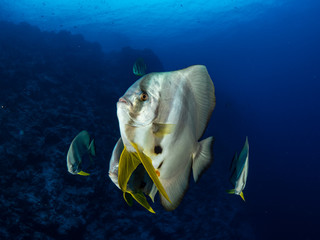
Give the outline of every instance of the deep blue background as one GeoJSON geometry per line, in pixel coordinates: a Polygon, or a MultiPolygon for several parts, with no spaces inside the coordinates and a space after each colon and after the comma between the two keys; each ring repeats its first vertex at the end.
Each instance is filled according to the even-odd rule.
{"type": "MultiPolygon", "coordinates": [[[[121,28],[112,27],[112,31],[101,38],[89,31],[84,23],[92,21],[89,16],[83,16],[82,27],[77,21],[75,29],[72,18],[65,21],[66,30],[76,33],[82,33],[86,39],[97,41],[105,52],[116,51],[127,46],[144,50],[144,45],[153,50],[163,64],[165,70],[174,70],[196,64],[206,65],[215,85],[216,90],[217,104],[205,136],[214,136],[216,140],[214,147],[215,162],[197,186],[190,185],[197,190],[186,193],[191,195],[204,194],[198,201],[199,206],[204,201],[210,201],[211,188],[217,190],[212,174],[220,179],[221,189],[230,188],[228,167],[234,152],[241,149],[247,135],[250,145],[250,162],[248,182],[244,193],[247,201],[244,205],[238,197],[227,196],[228,201],[227,205],[236,206],[237,213],[230,227],[236,226],[241,232],[241,223],[245,221],[244,232],[250,232],[242,235],[232,233],[230,239],[315,239],[319,236],[320,192],[320,150],[319,146],[320,132],[320,101],[319,97],[320,85],[320,4],[316,1],[295,1],[284,1],[264,6],[255,3],[238,6],[236,1],[226,1],[233,4],[229,10],[219,12],[211,21],[199,14],[189,26],[186,22],[172,28],[172,22],[163,18],[162,27],[168,29],[168,34],[156,34],[157,28],[149,29],[147,24],[136,29],[137,37],[134,36],[135,29],[124,29],[127,17],[121,15],[121,7],[113,11],[122,22],[121,28]],[[151,38],[142,43],[143,34],[151,38]],[[119,40],[111,42],[112,37],[119,40]],[[109,35],[111,43],[107,41],[109,35]]],[[[65,28],[50,19],[45,21],[39,12],[39,19],[26,18],[6,2],[1,9],[3,18],[14,22],[27,21],[45,30],[58,31],[65,28]]],[[[114,99],[121,95],[133,82],[133,78],[120,83],[114,94],[114,99]]],[[[111,78],[114,68],[107,68],[105,73],[115,85],[120,81],[116,78],[111,78]]],[[[114,143],[109,142],[105,153],[109,155],[114,143]]],[[[186,205],[181,205],[177,214],[183,216],[186,205]]],[[[188,8],[188,1],[182,1],[176,6],[188,8]]],[[[110,103],[109,112],[115,114],[114,103],[110,103]]],[[[183,14],[192,13],[196,5],[183,14]]],[[[123,62],[127,55],[122,55],[118,60],[123,62]]],[[[97,22],[97,31],[101,32],[101,27],[97,22]]],[[[216,230],[212,230],[212,236],[216,236],[216,230]]],[[[139,7],[148,10],[148,5],[139,7]]],[[[107,155],[102,164],[107,164],[107,155]]],[[[218,201],[225,201],[222,193],[223,199],[218,197],[218,201]]],[[[24,10],[28,10],[28,5],[24,5],[24,10]]],[[[188,18],[181,13],[180,18],[188,18]]],[[[182,219],[179,224],[184,224],[182,219]]],[[[126,211],[132,211],[129,207],[126,211]]]]}
{"type": "MultiPolygon", "coordinates": [[[[320,34],[319,18],[318,11],[320,6],[316,4],[311,6],[298,5],[270,12],[266,17],[237,28],[221,43],[221,47],[215,54],[222,58],[214,63],[218,79],[216,85],[221,84],[223,89],[227,91],[228,96],[224,103],[231,101],[234,105],[235,112],[231,113],[236,136],[249,134],[250,146],[250,173],[247,194],[249,199],[248,206],[253,222],[265,236],[289,239],[315,239],[318,232],[319,200],[319,138],[320,134],[319,123],[320,118],[319,81],[320,71],[319,58],[320,50],[319,46],[320,34]],[[227,86],[223,81],[228,81],[227,86]]],[[[216,113],[217,118],[224,114],[218,115],[218,107],[216,113]]],[[[220,99],[218,90],[216,99],[220,99]]],[[[217,131],[222,131],[216,124],[217,131]]]]}

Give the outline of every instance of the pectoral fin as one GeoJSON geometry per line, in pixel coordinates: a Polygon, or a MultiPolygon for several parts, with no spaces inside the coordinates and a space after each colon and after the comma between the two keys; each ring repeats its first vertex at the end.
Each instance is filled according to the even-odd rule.
{"type": "Polygon", "coordinates": [[[175,124],[168,124],[154,123],[153,126],[153,131],[155,136],[158,137],[162,137],[173,132],[175,127],[175,124]]]}
{"type": "MultiPolygon", "coordinates": [[[[133,143],[130,144],[136,149],[138,157],[146,170],[148,174],[156,186],[159,191],[165,198],[165,199],[171,203],[171,202],[167,194],[158,177],[156,173],[155,169],[152,164],[152,160],[140,151],[139,150],[137,145],[133,143]]],[[[120,164],[119,165],[120,167],[120,164]]]]}
{"type": "Polygon", "coordinates": [[[89,176],[91,174],[81,171],[76,174],[84,176],[89,176]]]}

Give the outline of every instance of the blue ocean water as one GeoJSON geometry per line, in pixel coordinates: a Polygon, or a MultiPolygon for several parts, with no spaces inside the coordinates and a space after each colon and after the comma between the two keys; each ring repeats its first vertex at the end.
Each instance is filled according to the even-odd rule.
{"type": "Polygon", "coordinates": [[[1,131],[1,172],[0,239],[64,239],[75,237],[82,239],[122,239],[126,238],[153,239],[319,239],[320,193],[320,149],[318,145],[320,136],[320,57],[320,2],[312,0],[299,1],[295,0],[263,1],[259,0],[191,1],[144,1],[71,0],[67,1],[1,0],[0,9],[1,131]],[[197,184],[190,182],[190,187],[180,206],[174,212],[166,212],[156,203],[157,215],[151,215],[139,206],[127,207],[120,193],[107,177],[108,165],[112,149],[119,136],[115,102],[137,78],[131,73],[134,59],[144,56],[150,71],[171,71],[197,64],[205,64],[215,86],[217,104],[204,137],[215,136],[214,162],[197,184]],[[87,129],[96,135],[98,153],[96,166],[92,167],[92,176],[86,179],[69,176],[65,167],[65,154],[72,139],[81,129],[87,129]],[[247,135],[250,143],[250,161],[248,181],[244,191],[245,203],[239,197],[226,194],[224,190],[231,188],[229,181],[229,165],[235,151],[240,151],[247,135]]]}

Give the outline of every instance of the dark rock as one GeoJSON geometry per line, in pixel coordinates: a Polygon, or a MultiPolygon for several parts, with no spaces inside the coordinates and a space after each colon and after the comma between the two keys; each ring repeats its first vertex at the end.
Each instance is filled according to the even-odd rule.
{"type": "MultiPolygon", "coordinates": [[[[219,194],[218,189],[210,188],[211,184],[201,183],[202,188],[193,186],[178,209],[173,212],[165,212],[160,205],[158,198],[153,206],[158,213],[154,216],[137,204],[130,209],[122,198],[122,194],[109,179],[107,174],[112,150],[119,136],[115,105],[118,99],[137,78],[131,71],[136,58],[143,57],[148,67],[147,71],[163,71],[162,64],[150,49],[136,50],[128,47],[119,52],[103,53],[97,43],[86,42],[81,35],[73,35],[68,32],[42,32],[37,28],[24,23],[17,25],[0,21],[0,124],[1,128],[0,137],[0,239],[122,239],[126,238],[151,239],[200,239],[204,237],[214,239],[231,239],[233,232],[227,227],[232,220],[235,207],[230,208],[217,198],[225,199],[224,195],[219,194]],[[87,166],[91,175],[87,177],[68,174],[66,164],[66,154],[73,138],[83,129],[88,130],[96,139],[97,155],[93,164],[87,166]],[[217,228],[216,236],[207,236],[203,234],[213,228],[217,228]],[[202,202],[205,198],[210,202],[202,202]]],[[[209,182],[205,177],[200,180],[209,182]]]]}

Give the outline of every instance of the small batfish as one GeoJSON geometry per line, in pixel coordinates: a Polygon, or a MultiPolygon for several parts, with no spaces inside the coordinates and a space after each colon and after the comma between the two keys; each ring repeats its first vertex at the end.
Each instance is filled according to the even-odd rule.
{"type": "Polygon", "coordinates": [[[90,159],[92,160],[92,157],[95,156],[95,152],[94,139],[91,140],[90,137],[89,133],[87,131],[83,130],[74,138],[69,148],[67,155],[67,165],[68,171],[72,174],[77,174],[85,176],[91,175],[81,170],[81,167],[82,159],[85,154],[89,154],[90,159]]]}
{"type": "Polygon", "coordinates": [[[159,191],[162,205],[167,210],[174,210],[180,203],[188,187],[189,177],[192,170],[194,180],[197,181],[204,170],[208,168],[213,159],[212,154],[213,136],[198,142],[206,128],[215,105],[215,99],[214,86],[205,66],[197,65],[176,71],[146,74],[133,84],[119,100],[117,104],[117,109],[121,138],[115,146],[110,163],[109,175],[112,180],[122,191],[127,202],[126,196],[130,195],[143,206],[152,212],[142,195],[147,194],[153,200],[157,191],[159,191]],[[134,196],[135,191],[140,193],[139,197],[134,196]]]}
{"type": "Polygon", "coordinates": [[[142,76],[146,74],[146,71],[147,67],[145,63],[143,58],[138,58],[135,62],[133,66],[133,73],[137,76],[142,76]]]}
{"type": "Polygon", "coordinates": [[[238,157],[237,153],[235,154],[232,162],[231,168],[230,168],[232,173],[230,179],[231,184],[234,186],[234,189],[226,191],[229,193],[232,194],[240,195],[243,200],[244,201],[245,201],[244,194],[243,196],[243,191],[246,185],[249,163],[249,146],[248,139],[246,136],[246,140],[243,148],[239,156],[238,157]]]}

